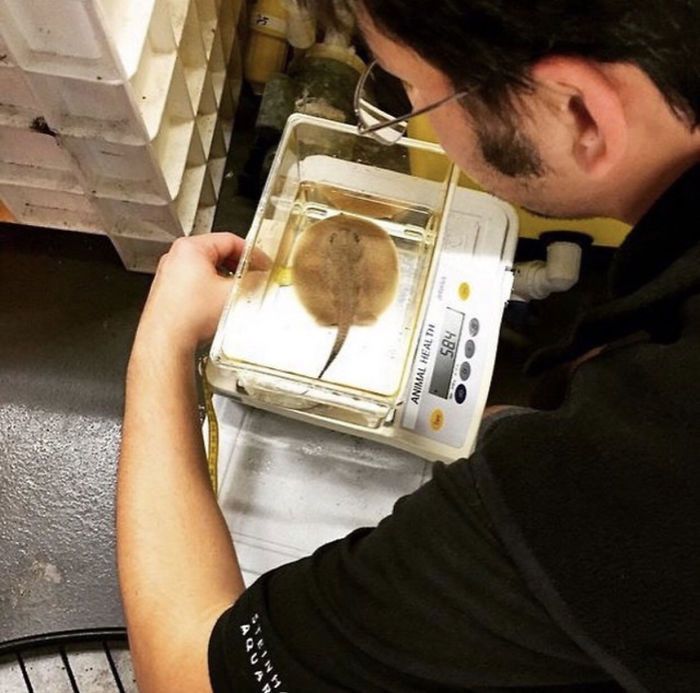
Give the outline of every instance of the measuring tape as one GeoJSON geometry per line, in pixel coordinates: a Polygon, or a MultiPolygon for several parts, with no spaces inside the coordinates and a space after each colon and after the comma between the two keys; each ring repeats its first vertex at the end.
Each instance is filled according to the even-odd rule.
{"type": "Polygon", "coordinates": [[[208,435],[207,458],[208,471],[212,488],[216,497],[218,490],[218,465],[219,431],[218,422],[213,404],[213,392],[206,376],[206,369],[207,357],[203,357],[199,363],[199,374],[201,379],[204,399],[204,405],[208,423],[208,435]]]}

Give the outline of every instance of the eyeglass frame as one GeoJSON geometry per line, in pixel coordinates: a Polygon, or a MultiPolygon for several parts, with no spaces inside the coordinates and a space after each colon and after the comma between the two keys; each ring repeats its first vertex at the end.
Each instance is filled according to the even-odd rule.
{"type": "MultiPolygon", "coordinates": [[[[363,123],[361,104],[361,96],[368,78],[373,68],[379,64],[378,60],[374,59],[368,65],[360,76],[356,85],[353,100],[353,108],[358,121],[357,129],[359,134],[364,135],[372,135],[378,131],[388,127],[404,124],[404,132],[407,125],[407,121],[412,118],[430,111],[444,104],[467,95],[471,90],[463,90],[456,92],[426,106],[411,111],[404,115],[396,117],[384,122],[367,125],[363,123]]],[[[393,142],[389,142],[379,137],[374,138],[385,144],[392,144],[399,140],[403,133],[393,142]]],[[[378,111],[385,113],[381,109],[377,108],[378,111]]]]}

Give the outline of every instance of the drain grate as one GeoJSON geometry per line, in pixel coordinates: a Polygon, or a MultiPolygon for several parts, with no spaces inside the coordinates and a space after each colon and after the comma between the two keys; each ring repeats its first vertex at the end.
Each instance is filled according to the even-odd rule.
{"type": "Polygon", "coordinates": [[[97,629],[43,635],[0,644],[0,693],[108,693],[136,693],[137,689],[134,677],[124,629],[97,629]]]}

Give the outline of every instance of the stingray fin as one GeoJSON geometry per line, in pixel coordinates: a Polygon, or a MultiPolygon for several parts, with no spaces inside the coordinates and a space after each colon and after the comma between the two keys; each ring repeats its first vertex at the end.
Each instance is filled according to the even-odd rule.
{"type": "Polygon", "coordinates": [[[350,328],[350,323],[345,323],[341,325],[338,325],[336,337],[329,356],[325,364],[318,377],[318,379],[322,379],[325,373],[335,359],[342,347],[345,341],[350,328]]]}

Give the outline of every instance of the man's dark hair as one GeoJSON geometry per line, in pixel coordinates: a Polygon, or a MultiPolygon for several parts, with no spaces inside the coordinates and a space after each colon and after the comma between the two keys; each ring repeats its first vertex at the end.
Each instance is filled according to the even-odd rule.
{"type": "Polygon", "coordinates": [[[378,0],[354,0],[352,4],[361,5],[382,33],[411,48],[446,75],[457,89],[473,89],[479,100],[495,115],[507,106],[514,94],[530,87],[529,70],[538,60],[551,55],[577,56],[603,62],[620,62],[635,64],[650,77],[675,113],[692,128],[700,126],[700,0],[499,0],[378,0]]]}

